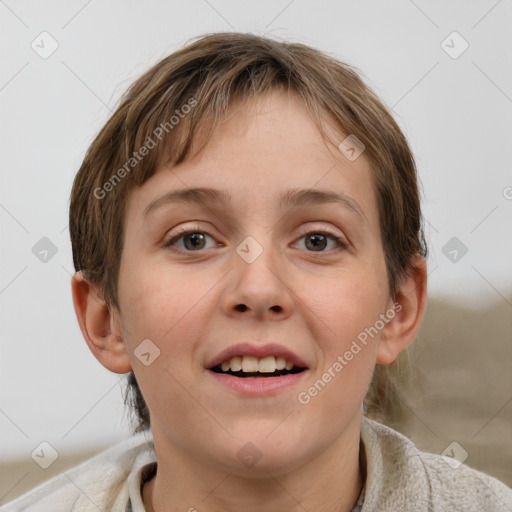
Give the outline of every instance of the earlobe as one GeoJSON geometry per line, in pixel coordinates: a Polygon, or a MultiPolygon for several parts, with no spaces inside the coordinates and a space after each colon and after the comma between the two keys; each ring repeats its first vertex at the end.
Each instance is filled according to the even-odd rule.
{"type": "Polygon", "coordinates": [[[404,349],[408,347],[415,337],[421,325],[425,309],[427,296],[427,277],[426,260],[418,253],[414,258],[413,264],[414,268],[403,281],[395,299],[395,303],[391,305],[395,311],[395,316],[382,331],[376,360],[377,364],[388,365],[392,363],[404,349]]]}
{"type": "Polygon", "coordinates": [[[108,306],[98,292],[97,288],[86,279],[82,272],[77,272],[72,278],[72,292],[74,308],[81,331],[90,350],[104,367],[115,373],[128,373],[132,368],[126,350],[125,344],[121,334],[117,328],[113,328],[114,321],[108,306]]]}

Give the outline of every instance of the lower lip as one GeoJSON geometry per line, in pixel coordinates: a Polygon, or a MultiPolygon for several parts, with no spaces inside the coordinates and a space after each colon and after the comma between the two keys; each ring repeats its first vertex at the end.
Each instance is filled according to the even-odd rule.
{"type": "Polygon", "coordinates": [[[273,377],[250,377],[242,378],[233,376],[228,374],[218,373],[211,370],[207,370],[218,382],[227,387],[244,395],[253,396],[258,396],[270,394],[274,392],[280,391],[296,384],[302,379],[307,370],[305,370],[299,373],[273,377]]]}

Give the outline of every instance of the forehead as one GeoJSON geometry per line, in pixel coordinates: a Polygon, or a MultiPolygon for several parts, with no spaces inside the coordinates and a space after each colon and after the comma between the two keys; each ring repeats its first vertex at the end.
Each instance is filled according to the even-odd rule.
{"type": "MultiPolygon", "coordinates": [[[[325,140],[312,119],[310,113],[302,99],[297,94],[275,91],[270,94],[253,100],[236,103],[216,128],[205,147],[198,154],[194,150],[203,143],[200,136],[194,141],[191,158],[177,166],[160,165],[156,173],[141,187],[132,192],[128,212],[136,210],[137,216],[144,215],[163,194],[172,191],[183,191],[194,188],[212,188],[226,192],[217,196],[218,203],[225,207],[234,206],[273,209],[274,205],[285,206],[293,191],[302,190],[303,199],[308,189],[310,200],[316,191],[323,191],[325,200],[327,193],[344,198],[368,218],[376,214],[376,201],[370,164],[363,154],[351,162],[337,147],[325,140]]],[[[325,128],[332,140],[341,142],[348,136],[333,125],[329,119],[325,117],[325,128]]],[[[205,200],[213,199],[207,193],[205,200]]]]}

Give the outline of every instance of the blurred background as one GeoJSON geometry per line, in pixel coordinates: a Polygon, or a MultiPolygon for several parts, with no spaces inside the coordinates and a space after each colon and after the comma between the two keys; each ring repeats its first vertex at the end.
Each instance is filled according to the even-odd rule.
{"type": "Polygon", "coordinates": [[[71,183],[93,138],[111,114],[124,90],[149,67],[197,35],[218,31],[240,31],[306,43],[356,67],[389,108],[410,142],[416,158],[423,189],[427,240],[429,244],[429,302],[423,327],[413,346],[390,371],[399,394],[392,412],[383,420],[412,439],[420,449],[453,457],[512,485],[512,155],[511,135],[512,103],[512,6],[511,1],[312,1],[298,0],[237,2],[233,0],[149,1],[42,1],[2,0],[0,4],[0,159],[0,262],[0,461],[0,504],[11,500],[28,489],[131,434],[131,426],[123,404],[124,377],[110,373],[99,364],[88,349],[79,330],[71,300],[70,281],[73,270],[67,218],[71,183]],[[34,461],[42,450],[45,454],[47,469],[34,461]]]}

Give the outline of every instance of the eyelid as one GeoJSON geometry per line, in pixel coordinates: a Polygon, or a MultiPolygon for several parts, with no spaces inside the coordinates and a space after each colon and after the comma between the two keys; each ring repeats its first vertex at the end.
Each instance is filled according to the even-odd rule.
{"type": "Polygon", "coordinates": [[[345,245],[347,246],[351,243],[349,239],[344,232],[339,229],[335,229],[328,224],[324,222],[322,227],[319,228],[315,226],[311,227],[311,225],[301,226],[300,231],[301,235],[304,235],[314,233],[322,233],[337,239],[345,245]]]}
{"type": "Polygon", "coordinates": [[[171,246],[173,241],[174,242],[180,238],[185,235],[190,234],[197,232],[205,234],[214,240],[214,238],[207,230],[203,228],[198,224],[194,226],[190,226],[182,227],[177,228],[177,231],[170,236],[165,238],[164,242],[164,246],[171,246]]]}
{"type": "Polygon", "coordinates": [[[303,235],[315,233],[321,233],[326,234],[335,238],[342,238],[343,240],[343,234],[340,232],[339,234],[335,233],[333,229],[328,227],[324,223],[324,226],[320,228],[314,227],[308,226],[310,225],[302,226],[301,226],[300,230],[300,234],[303,235]]]}

